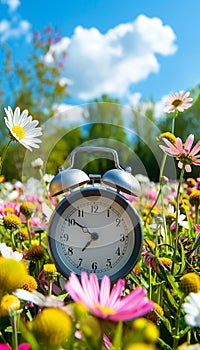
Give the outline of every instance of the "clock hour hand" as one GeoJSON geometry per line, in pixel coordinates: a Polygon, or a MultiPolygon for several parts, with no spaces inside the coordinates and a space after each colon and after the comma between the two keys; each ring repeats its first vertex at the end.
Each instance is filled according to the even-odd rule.
{"type": "Polygon", "coordinates": [[[97,240],[99,237],[98,233],[94,232],[92,232],[91,234],[90,232],[91,238],[85,245],[82,249],[82,251],[85,251],[86,249],[92,242],[93,241],[97,240]]]}

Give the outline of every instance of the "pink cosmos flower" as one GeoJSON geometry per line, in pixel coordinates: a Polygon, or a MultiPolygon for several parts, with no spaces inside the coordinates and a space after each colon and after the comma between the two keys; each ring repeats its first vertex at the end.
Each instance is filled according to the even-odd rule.
{"type": "Polygon", "coordinates": [[[72,299],[75,301],[83,303],[94,316],[115,321],[123,321],[128,320],[142,316],[154,308],[154,303],[149,300],[146,296],[146,290],[139,286],[121,299],[121,295],[125,285],[125,281],[121,279],[111,288],[110,278],[105,275],[99,285],[99,283],[96,274],[91,273],[89,277],[85,271],[82,271],[81,276],[81,284],[75,273],[71,273],[69,280],[66,284],[66,289],[69,293],[72,299]]]}
{"type": "Polygon", "coordinates": [[[173,94],[168,98],[165,104],[167,106],[164,108],[164,112],[171,113],[176,111],[182,112],[187,109],[191,107],[192,105],[193,98],[191,98],[189,97],[190,93],[188,90],[185,94],[183,91],[181,91],[173,94]]]}
{"type": "Polygon", "coordinates": [[[184,147],[182,141],[178,136],[176,139],[176,145],[172,144],[168,139],[164,138],[162,138],[162,139],[168,147],[160,145],[160,148],[169,155],[175,157],[179,161],[178,164],[178,168],[182,168],[184,164],[186,172],[191,172],[191,164],[195,165],[200,166],[200,155],[196,155],[200,150],[200,142],[199,140],[192,150],[192,146],[194,141],[194,136],[195,135],[191,134],[187,137],[184,147]]]}

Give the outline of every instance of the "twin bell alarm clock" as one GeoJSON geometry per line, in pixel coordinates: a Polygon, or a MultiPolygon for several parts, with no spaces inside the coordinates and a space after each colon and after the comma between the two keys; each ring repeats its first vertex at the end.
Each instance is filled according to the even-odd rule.
{"type": "Polygon", "coordinates": [[[139,258],[143,241],[143,234],[140,219],[131,202],[124,196],[127,194],[138,196],[140,193],[140,186],[137,180],[130,172],[125,170],[120,166],[117,153],[114,149],[101,147],[80,147],[73,150],[70,155],[70,166],[67,168],[61,168],[59,173],[51,181],[49,190],[52,196],[56,196],[62,193],[66,193],[66,195],[59,203],[52,214],[48,228],[47,240],[49,252],[54,263],[61,274],[67,278],[73,270],[79,277],[82,271],[86,271],[88,274],[95,273],[100,281],[104,275],[108,275],[112,283],[124,277],[131,271],[139,258]],[[82,152],[94,154],[98,152],[111,155],[113,159],[114,169],[107,170],[102,176],[98,174],[88,174],[82,170],[74,167],[76,156],[82,152]]]}

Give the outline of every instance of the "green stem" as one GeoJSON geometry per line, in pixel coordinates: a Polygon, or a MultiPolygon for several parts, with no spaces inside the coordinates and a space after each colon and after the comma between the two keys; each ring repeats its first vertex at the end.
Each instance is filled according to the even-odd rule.
{"type": "Polygon", "coordinates": [[[28,235],[30,245],[31,244],[31,240],[30,225],[30,218],[26,218],[26,224],[28,235]]]}
{"type": "Polygon", "coordinates": [[[16,249],[15,238],[15,231],[17,230],[12,230],[11,233],[11,239],[13,251],[17,250],[16,249]]]}
{"type": "Polygon", "coordinates": [[[149,298],[151,301],[152,293],[152,274],[151,267],[149,267],[149,298]]]}
{"type": "Polygon", "coordinates": [[[18,347],[18,343],[17,328],[17,322],[16,317],[18,316],[14,313],[11,318],[12,330],[13,330],[12,335],[12,341],[13,349],[16,349],[18,347]]]}
{"type": "Polygon", "coordinates": [[[195,223],[198,224],[199,222],[199,204],[198,202],[195,206],[195,223]]]}
{"type": "Polygon", "coordinates": [[[49,204],[51,209],[53,210],[55,209],[52,204],[50,200],[46,184],[44,180],[44,177],[42,169],[39,169],[39,172],[41,180],[44,190],[45,196],[49,204]]]}
{"type": "Polygon", "coordinates": [[[152,211],[156,205],[158,201],[161,194],[161,189],[159,189],[159,191],[155,200],[149,211],[146,216],[145,222],[145,226],[147,224],[147,220],[152,211]]]}
{"type": "Polygon", "coordinates": [[[3,150],[2,155],[0,159],[0,176],[2,173],[2,169],[6,154],[9,146],[12,141],[12,140],[11,138],[5,146],[3,150]]]}
{"type": "Polygon", "coordinates": [[[179,227],[178,223],[179,213],[179,200],[180,190],[183,179],[185,169],[184,165],[183,168],[181,170],[180,176],[178,184],[177,192],[176,197],[176,221],[175,238],[175,242],[173,255],[172,266],[172,271],[171,269],[172,275],[174,274],[174,270],[175,264],[176,256],[178,245],[178,233],[179,227]]]}
{"type": "Polygon", "coordinates": [[[178,345],[180,336],[179,337],[179,332],[180,320],[181,310],[182,304],[185,298],[185,293],[180,300],[176,316],[175,325],[175,331],[173,337],[173,345],[172,350],[176,350],[178,345]]]}
{"type": "Polygon", "coordinates": [[[48,294],[50,297],[52,293],[53,279],[54,278],[49,278],[51,279],[48,279],[48,294]]]}

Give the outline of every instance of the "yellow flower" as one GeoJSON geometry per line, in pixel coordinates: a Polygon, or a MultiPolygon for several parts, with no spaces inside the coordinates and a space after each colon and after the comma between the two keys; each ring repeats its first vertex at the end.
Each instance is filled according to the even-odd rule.
{"type": "Polygon", "coordinates": [[[30,323],[29,326],[34,335],[37,339],[42,349],[48,349],[52,347],[61,346],[64,341],[71,335],[72,331],[72,323],[71,319],[68,314],[64,311],[60,309],[54,308],[44,308],[36,317],[33,322],[30,323]]]}
{"type": "Polygon", "coordinates": [[[179,284],[180,288],[185,294],[190,294],[188,293],[192,292],[196,293],[200,291],[200,278],[197,273],[192,272],[184,275],[180,278],[179,284]]]}
{"type": "Polygon", "coordinates": [[[20,301],[16,296],[8,294],[6,294],[1,298],[0,307],[0,315],[3,316],[9,316],[9,312],[11,308],[13,310],[15,311],[19,310],[20,306],[20,301]]]}
{"type": "Polygon", "coordinates": [[[142,271],[140,267],[137,265],[135,267],[134,265],[133,272],[135,275],[140,275],[142,271]]]}
{"type": "Polygon", "coordinates": [[[36,209],[35,205],[31,202],[23,202],[20,207],[20,211],[23,213],[26,218],[30,218],[33,213],[36,209]]]}
{"type": "Polygon", "coordinates": [[[28,250],[26,254],[26,258],[29,260],[35,261],[39,261],[39,260],[43,259],[45,252],[44,248],[40,245],[32,245],[28,250]]]}
{"type": "MultiPolygon", "coordinates": [[[[3,183],[5,179],[4,175],[0,175],[0,183],[3,183]]],[[[1,156],[0,158],[0,163],[1,161],[1,156]]]]}
{"type": "Polygon", "coordinates": [[[193,190],[189,196],[189,201],[193,207],[194,204],[195,206],[199,206],[200,202],[200,190],[193,190]]]}
{"type": "Polygon", "coordinates": [[[53,273],[57,272],[57,270],[54,264],[44,264],[43,268],[44,272],[44,273],[49,274],[55,274],[53,273]]]}
{"type": "Polygon", "coordinates": [[[13,214],[10,214],[3,217],[3,223],[5,228],[10,230],[14,230],[19,229],[21,225],[21,221],[19,217],[17,215],[13,214]]]}
{"type": "Polygon", "coordinates": [[[196,185],[196,180],[192,178],[187,178],[186,182],[188,187],[195,187],[196,185]]]}
{"type": "Polygon", "coordinates": [[[142,333],[142,340],[147,342],[150,343],[154,343],[158,340],[159,336],[159,331],[157,327],[154,323],[149,320],[145,318],[139,318],[133,321],[133,328],[134,332],[138,333],[138,332],[142,333]]]}
{"type": "Polygon", "coordinates": [[[155,248],[155,243],[151,240],[149,238],[145,238],[145,243],[143,244],[147,247],[150,247],[153,251],[155,248]]]}
{"type": "Polygon", "coordinates": [[[166,221],[169,225],[170,224],[175,220],[176,220],[176,214],[171,212],[167,212],[165,216],[166,217],[166,221]]]}
{"type": "Polygon", "coordinates": [[[25,276],[22,287],[22,289],[29,291],[31,291],[36,290],[38,286],[37,282],[33,276],[29,275],[28,275],[26,276],[25,276]]]}
{"type": "Polygon", "coordinates": [[[13,259],[0,257],[0,291],[1,293],[6,292],[11,292],[18,288],[21,288],[23,284],[23,281],[26,275],[27,275],[27,271],[25,265],[23,261],[17,261],[13,259]]]}
{"type": "Polygon", "coordinates": [[[150,320],[154,323],[157,324],[160,320],[160,316],[163,316],[164,314],[162,307],[156,303],[154,303],[154,309],[147,314],[146,317],[146,318],[150,320]]]}
{"type": "Polygon", "coordinates": [[[162,257],[160,258],[159,256],[159,259],[163,265],[169,269],[172,267],[172,260],[170,258],[162,257]]]}
{"type": "Polygon", "coordinates": [[[3,213],[9,214],[7,213],[13,214],[14,213],[14,209],[10,207],[6,207],[3,209],[3,213]]]}
{"type": "Polygon", "coordinates": [[[28,232],[26,228],[21,228],[19,229],[19,233],[23,238],[24,239],[28,239],[29,237],[28,232]]]}

